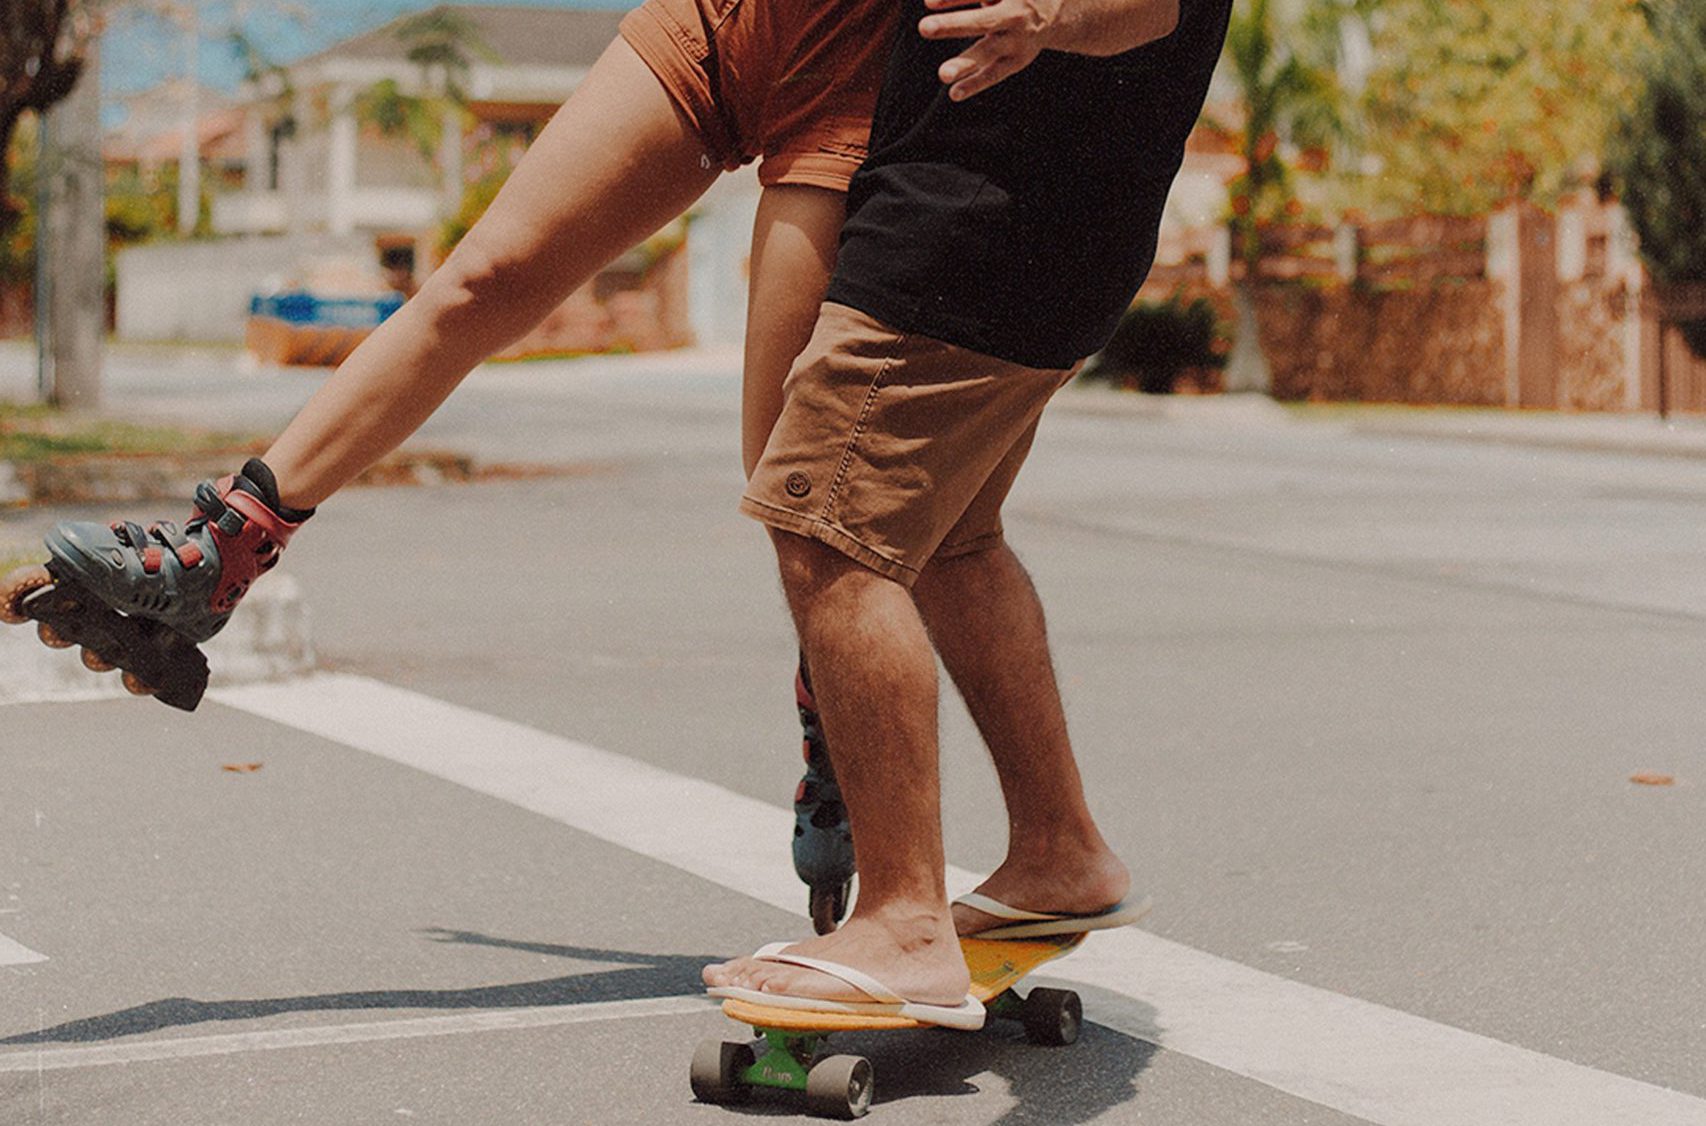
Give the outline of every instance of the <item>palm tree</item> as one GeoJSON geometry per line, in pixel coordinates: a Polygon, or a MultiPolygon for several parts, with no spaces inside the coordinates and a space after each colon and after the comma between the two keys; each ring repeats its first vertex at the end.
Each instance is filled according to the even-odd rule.
{"type": "Polygon", "coordinates": [[[441,6],[408,18],[396,25],[395,36],[405,47],[405,58],[419,66],[430,95],[422,96],[406,93],[397,81],[384,78],[357,98],[357,115],[374,125],[385,136],[407,138],[428,162],[436,162],[448,109],[465,113],[468,97],[465,84],[476,56],[494,62],[497,56],[482,37],[476,23],[460,13],[441,6]]]}
{"type": "Polygon", "coordinates": [[[1246,171],[1232,184],[1233,230],[1244,274],[1232,289],[1237,319],[1233,349],[1226,367],[1227,390],[1270,393],[1271,372],[1259,340],[1254,294],[1262,252],[1260,225],[1289,197],[1290,175],[1280,145],[1284,141],[1307,147],[1321,146],[1344,132],[1339,86],[1331,61],[1336,46],[1320,33],[1348,12],[1367,5],[1367,0],[1347,6],[1336,0],[1313,0],[1296,24],[1299,51],[1281,42],[1271,0],[1250,0],[1232,15],[1224,53],[1242,102],[1244,125],[1240,145],[1246,171]],[[1315,55],[1325,55],[1326,62],[1315,62],[1315,55]]]}

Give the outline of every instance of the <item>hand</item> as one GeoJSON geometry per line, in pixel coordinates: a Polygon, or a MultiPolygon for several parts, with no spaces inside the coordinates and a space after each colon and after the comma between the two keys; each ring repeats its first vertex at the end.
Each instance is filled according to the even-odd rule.
{"type": "Polygon", "coordinates": [[[919,23],[919,32],[925,39],[976,39],[963,53],[942,63],[938,73],[953,100],[961,101],[989,88],[1024,69],[1050,44],[1050,37],[1058,21],[1062,0],[926,0],[926,6],[934,12],[919,23]]]}

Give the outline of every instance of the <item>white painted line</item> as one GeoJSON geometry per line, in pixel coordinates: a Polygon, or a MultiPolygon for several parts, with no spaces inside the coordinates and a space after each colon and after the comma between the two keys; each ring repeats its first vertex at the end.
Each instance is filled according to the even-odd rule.
{"type": "MultiPolygon", "coordinates": [[[[1132,929],[1097,936],[1053,975],[1102,988],[1154,1009],[1153,1021],[1114,1012],[1106,1023],[1122,1031],[1310,1101],[1387,1126],[1704,1126],[1706,1100],[1555,1058],[1354,998],[1284,979],[1132,929]]],[[[287,683],[224,689],[210,695],[222,703],[404,764],[527,809],[784,910],[799,914],[805,897],[781,846],[791,831],[791,813],[706,782],[514,723],[362,678],[327,675],[287,683]]],[[[976,882],[972,873],[950,868],[949,885],[962,890],[976,882]]]]}
{"type": "Polygon", "coordinates": [[[0,933],[0,966],[30,964],[48,961],[46,956],[28,948],[0,933]]]}
{"type": "Polygon", "coordinates": [[[585,1023],[708,1012],[713,1006],[708,998],[691,996],[476,1012],[456,1015],[138,1041],[134,1043],[93,1047],[14,1050],[0,1053],[0,1073],[44,1071],[245,1053],[254,1051],[355,1044],[400,1039],[562,1026],[585,1023]]]}

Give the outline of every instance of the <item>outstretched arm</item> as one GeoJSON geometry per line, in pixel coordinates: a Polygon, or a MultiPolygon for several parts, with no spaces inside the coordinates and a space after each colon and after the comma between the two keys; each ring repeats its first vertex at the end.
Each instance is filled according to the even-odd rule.
{"type": "Polygon", "coordinates": [[[306,509],[318,504],[412,434],[477,364],[522,335],[604,265],[684,211],[720,171],[705,159],[701,140],[682,120],[654,75],[623,40],[615,41],[531,147],[486,213],[414,297],[364,341],[310,400],[265,454],[285,506],[306,509]]]}
{"type": "Polygon", "coordinates": [[[963,100],[989,88],[1027,67],[1044,49],[1097,56],[1115,55],[1168,36],[1178,24],[1180,0],[993,0],[925,0],[932,12],[919,23],[919,33],[928,39],[977,38],[963,53],[943,63],[938,74],[955,100],[963,100]]]}

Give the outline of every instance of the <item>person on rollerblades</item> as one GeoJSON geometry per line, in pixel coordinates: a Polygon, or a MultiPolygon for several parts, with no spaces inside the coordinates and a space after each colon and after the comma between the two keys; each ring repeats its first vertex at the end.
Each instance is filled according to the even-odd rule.
{"type": "Polygon", "coordinates": [[[848,181],[862,158],[895,17],[891,0],[838,0],[831,11],[805,0],[649,0],[624,18],[618,37],[534,144],[488,212],[417,294],[355,351],[264,454],[227,479],[198,488],[193,512],[181,527],[171,521],[63,524],[48,536],[49,563],[21,569],[0,582],[0,622],[36,621],[41,640],[54,647],[82,646],[84,664],[96,671],[123,669],[126,688],[193,710],[207,682],[206,662],[196,645],[219,632],[252,582],[277,562],[279,552],[316,506],[413,432],[476,364],[515,339],[612,259],[684,211],[723,170],[756,160],[763,190],[754,229],[743,403],[743,459],[750,472],[780,409],[782,377],[809,335],[828,277],[848,181]]]}

